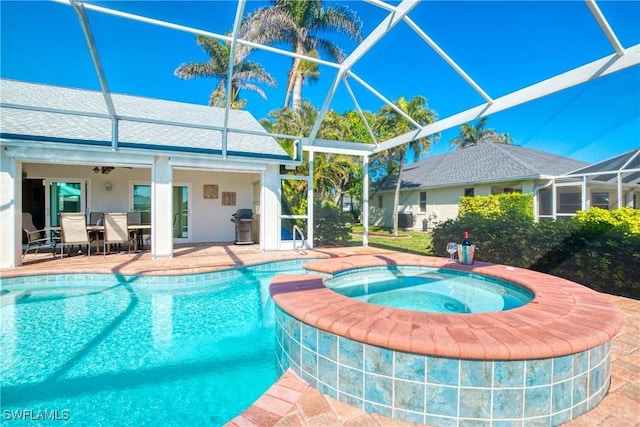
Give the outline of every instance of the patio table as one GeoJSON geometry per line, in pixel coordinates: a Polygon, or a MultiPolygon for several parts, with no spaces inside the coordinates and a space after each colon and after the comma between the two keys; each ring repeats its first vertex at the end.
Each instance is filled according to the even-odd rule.
{"type": "MultiPolygon", "coordinates": [[[[128,230],[134,233],[134,251],[138,251],[138,239],[139,235],[142,231],[151,229],[151,224],[128,224],[128,230]]],[[[89,233],[96,233],[96,234],[104,232],[104,225],[87,225],[86,228],[89,233]]],[[[61,226],[55,226],[53,227],[46,227],[43,229],[53,232],[60,234],[61,226]]]]}

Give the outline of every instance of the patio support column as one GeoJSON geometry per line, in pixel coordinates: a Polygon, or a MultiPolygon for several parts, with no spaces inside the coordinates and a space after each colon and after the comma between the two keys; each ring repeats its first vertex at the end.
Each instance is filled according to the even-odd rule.
{"type": "Polygon", "coordinates": [[[161,258],[172,257],[173,252],[172,219],[172,198],[173,188],[172,169],[169,163],[169,157],[163,156],[156,156],[152,167],[151,200],[151,240],[152,254],[153,258],[161,258]]]}
{"type": "Polygon", "coordinates": [[[552,209],[553,219],[557,219],[557,202],[556,200],[557,196],[557,192],[556,181],[554,178],[552,186],[552,209]]]}
{"type": "Polygon", "coordinates": [[[22,182],[21,178],[22,170],[22,163],[8,156],[3,148],[0,152],[0,207],[0,252],[2,255],[0,258],[0,268],[12,268],[22,264],[22,233],[21,228],[22,194],[22,182]]]}
{"type": "Polygon", "coordinates": [[[622,183],[622,179],[621,172],[618,172],[617,177],[617,200],[618,198],[617,208],[622,208],[623,206],[623,198],[622,183]]]}
{"type": "Polygon", "coordinates": [[[260,204],[260,247],[262,251],[278,250],[279,246],[281,229],[281,221],[280,214],[281,204],[280,193],[281,183],[279,171],[279,165],[268,165],[262,175],[262,194],[260,204]]]}
{"type": "Polygon", "coordinates": [[[314,165],[314,151],[309,151],[308,164],[308,179],[307,183],[308,197],[307,204],[308,202],[307,215],[307,244],[309,248],[313,248],[314,234],[313,232],[314,228],[314,192],[313,187],[314,165]]]}
{"type": "Polygon", "coordinates": [[[368,242],[369,220],[369,156],[363,156],[363,186],[362,203],[361,216],[362,214],[363,234],[362,238],[363,240],[363,246],[367,247],[369,243],[368,242]]]}
{"type": "Polygon", "coordinates": [[[581,190],[581,200],[582,198],[581,205],[581,209],[584,211],[588,209],[591,205],[592,201],[587,192],[587,177],[585,176],[584,175],[581,190]],[[587,205],[587,201],[588,199],[589,203],[587,205]]]}

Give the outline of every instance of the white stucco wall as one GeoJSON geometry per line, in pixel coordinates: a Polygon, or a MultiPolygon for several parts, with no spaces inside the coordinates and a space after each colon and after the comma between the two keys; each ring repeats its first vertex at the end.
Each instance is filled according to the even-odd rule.
{"type": "Polygon", "coordinates": [[[191,220],[191,241],[196,242],[232,242],[235,238],[235,224],[231,221],[232,215],[239,209],[254,209],[253,188],[253,183],[259,180],[259,175],[252,173],[220,172],[184,170],[174,170],[174,183],[190,184],[191,188],[190,202],[191,220]],[[218,186],[218,199],[204,199],[204,184],[218,186]],[[236,192],[236,206],[222,206],[222,192],[236,192]]]}
{"type": "MultiPolygon", "coordinates": [[[[534,185],[533,180],[501,183],[479,184],[470,184],[452,187],[429,189],[418,189],[401,192],[399,204],[399,212],[411,212],[413,216],[413,230],[423,230],[423,220],[436,214],[435,222],[443,222],[449,219],[455,219],[458,215],[458,205],[460,197],[464,196],[466,188],[474,188],[474,196],[483,196],[492,194],[492,187],[511,187],[520,186],[523,193],[533,193],[534,185]],[[427,194],[427,201],[426,212],[420,212],[420,193],[424,190],[427,194]]],[[[384,227],[393,227],[393,209],[394,191],[388,192],[378,192],[372,197],[370,209],[371,224],[384,227]],[[383,208],[378,207],[378,196],[383,196],[383,208]]]]}

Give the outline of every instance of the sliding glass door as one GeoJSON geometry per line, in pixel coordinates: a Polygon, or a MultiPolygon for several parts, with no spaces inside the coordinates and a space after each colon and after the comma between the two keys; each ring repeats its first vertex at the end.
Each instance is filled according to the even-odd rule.
{"type": "MultiPolygon", "coordinates": [[[[173,186],[172,209],[172,234],[175,242],[183,242],[190,241],[190,215],[189,200],[190,186],[187,184],[178,184],[173,186]]],[[[150,216],[151,206],[151,186],[146,183],[132,183],[132,195],[133,199],[132,203],[133,211],[143,212],[143,223],[146,215],[150,216]]]]}
{"type": "Polygon", "coordinates": [[[86,191],[84,182],[78,181],[55,181],[45,180],[48,187],[46,206],[48,206],[48,213],[47,218],[48,226],[56,227],[60,225],[59,220],[59,214],[66,212],[83,212],[85,209],[85,203],[86,191]]]}
{"type": "Polygon", "coordinates": [[[173,236],[175,240],[189,241],[189,219],[190,215],[189,202],[189,187],[185,185],[173,186],[173,207],[172,211],[173,215],[173,236]]]}

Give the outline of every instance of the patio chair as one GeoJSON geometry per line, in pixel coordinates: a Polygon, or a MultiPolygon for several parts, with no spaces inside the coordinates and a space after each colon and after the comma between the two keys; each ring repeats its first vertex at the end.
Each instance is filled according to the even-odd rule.
{"type": "Polygon", "coordinates": [[[128,224],[127,213],[105,213],[103,221],[104,229],[103,252],[103,256],[106,256],[107,246],[114,243],[122,244],[123,243],[128,243],[128,249],[129,257],[131,254],[131,247],[133,243],[133,238],[128,229],[128,224]]]}
{"type": "Polygon", "coordinates": [[[37,229],[33,223],[33,221],[31,213],[22,213],[22,228],[27,237],[27,245],[23,252],[22,258],[24,258],[29,250],[35,249],[34,255],[38,253],[39,249],[44,247],[52,249],[53,256],[55,257],[56,240],[54,240],[52,245],[47,236],[46,230],[42,229],[37,229]]]}
{"type": "Polygon", "coordinates": [[[101,225],[104,213],[102,212],[92,212],[91,211],[89,219],[90,217],[89,224],[92,225],[101,225]]]}
{"type": "MultiPolygon", "coordinates": [[[[133,212],[127,212],[127,217],[128,225],[137,225],[142,224],[142,212],[131,211],[133,212]]],[[[137,244],[135,245],[139,248],[143,248],[143,233],[136,229],[133,233],[133,237],[137,239],[137,244]]]]}
{"type": "MultiPolygon", "coordinates": [[[[141,245],[138,247],[143,247],[146,241],[146,245],[150,245],[151,239],[150,231],[147,232],[143,232],[141,233],[141,237],[143,241],[141,245]]],[[[141,224],[151,224],[151,213],[149,212],[141,212],[141,224]]]]}
{"type": "Polygon", "coordinates": [[[64,247],[70,245],[87,245],[87,251],[89,258],[90,256],[91,241],[87,230],[85,213],[80,212],[76,212],[72,213],[60,213],[61,239],[61,260],[64,255],[64,247]]]}

